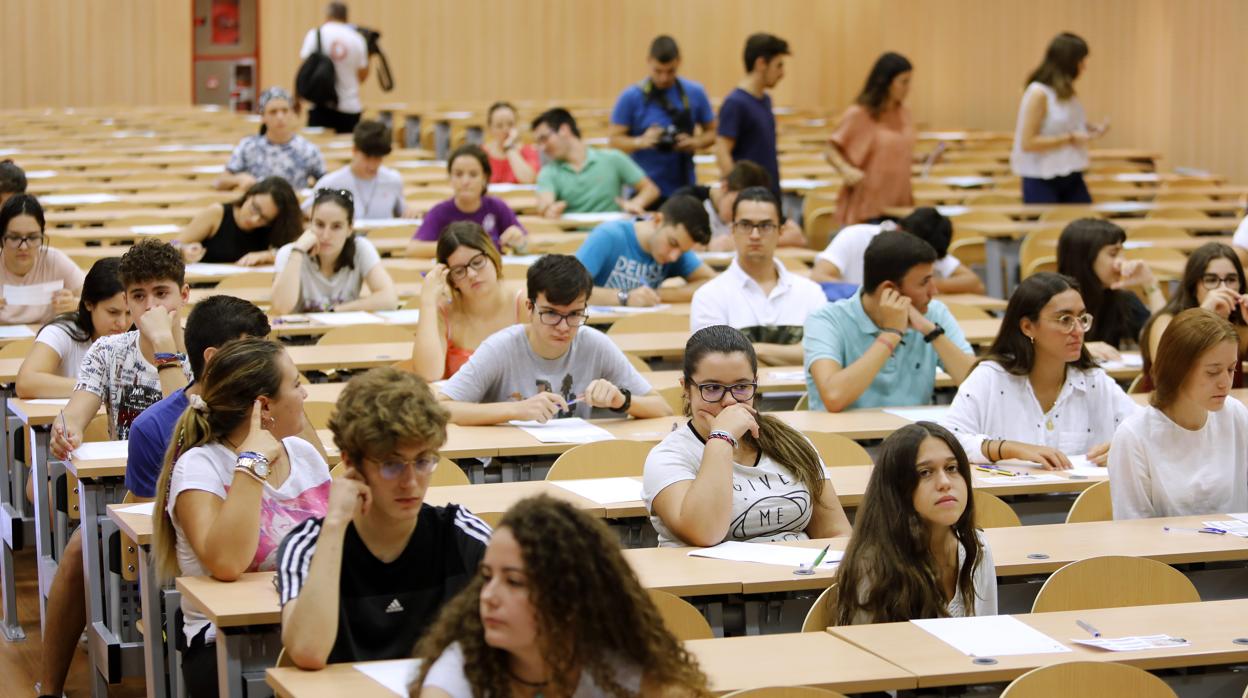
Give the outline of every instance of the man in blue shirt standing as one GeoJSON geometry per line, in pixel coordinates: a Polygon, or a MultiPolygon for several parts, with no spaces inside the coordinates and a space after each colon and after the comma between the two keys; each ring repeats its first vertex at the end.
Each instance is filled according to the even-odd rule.
{"type": "Polygon", "coordinates": [[[701,284],[714,277],[714,273],[690,250],[696,244],[706,245],[710,238],[709,217],[702,205],[693,196],[677,195],[667,200],[652,219],[634,222],[630,220],[607,222],[596,227],[577,251],[576,256],[588,270],[595,281],[589,304],[647,307],[664,302],[688,302],[701,284]],[[688,283],[679,286],[659,288],[663,281],[674,276],[683,277],[688,283]]]}
{"type": "Polygon", "coordinates": [[[755,33],[747,39],[744,52],[746,75],[738,85],[724,100],[720,108],[717,137],[714,148],[715,157],[722,176],[728,176],[737,160],[749,160],[763,167],[771,178],[773,193],[780,197],[780,179],[776,140],[776,124],[770,97],[767,90],[775,87],[784,76],[785,59],[790,53],[787,42],[779,37],[764,33],[755,33]]]}
{"type": "Polygon", "coordinates": [[[670,197],[677,189],[695,184],[694,152],[712,145],[716,137],[715,116],[702,84],[676,76],[681,62],[678,45],[671,36],[662,35],[652,41],[648,59],[650,77],[625,89],[618,99],[612,111],[609,131],[611,147],[632,155],[635,161],[658,187],[663,198],[670,197]]]}

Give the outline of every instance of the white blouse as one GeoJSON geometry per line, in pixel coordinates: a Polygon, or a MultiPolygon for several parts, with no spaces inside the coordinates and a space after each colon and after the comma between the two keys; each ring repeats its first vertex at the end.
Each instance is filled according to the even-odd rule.
{"type": "Polygon", "coordinates": [[[1027,376],[1012,375],[994,361],[982,361],[964,380],[941,423],[955,433],[972,464],[989,462],[980,449],[985,439],[1002,439],[1052,447],[1068,455],[1085,455],[1092,447],[1112,441],[1117,426],[1141,408],[1100,368],[1085,370],[1068,367],[1066,380],[1056,400],[1047,413],[1042,410],[1027,376]]]}
{"type": "Polygon", "coordinates": [[[1037,135],[1044,136],[1059,136],[1074,132],[1086,132],[1086,115],[1076,95],[1067,100],[1059,100],[1053,88],[1038,82],[1032,82],[1027,86],[1020,104],[1015,135],[1010,160],[1014,174],[1023,177],[1049,179],[1085,170],[1089,163],[1088,149],[1084,146],[1068,144],[1055,148],[1038,151],[1026,151],[1022,149],[1023,130],[1025,115],[1023,107],[1029,96],[1038,90],[1045,95],[1046,105],[1045,118],[1037,135]]]}

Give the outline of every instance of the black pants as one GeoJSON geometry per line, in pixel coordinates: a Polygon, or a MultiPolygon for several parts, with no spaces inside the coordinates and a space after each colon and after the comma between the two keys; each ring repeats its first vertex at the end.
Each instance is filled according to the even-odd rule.
{"type": "Polygon", "coordinates": [[[1024,203],[1035,203],[1039,204],[1062,203],[1082,204],[1093,203],[1081,172],[1074,172],[1070,174],[1049,179],[1027,178],[1022,178],[1022,196],[1024,203]]]}
{"type": "MultiPolygon", "coordinates": [[[[182,650],[182,671],[187,693],[191,698],[215,698],[219,695],[218,686],[216,643],[206,643],[206,637],[209,626],[205,626],[194,638],[190,639],[187,647],[182,650]]],[[[178,613],[179,626],[181,621],[178,613]]]]}
{"type": "Polygon", "coordinates": [[[309,113],[308,127],[323,127],[332,129],[337,133],[351,133],[361,117],[361,113],[346,113],[323,107],[313,107],[309,113]]]}

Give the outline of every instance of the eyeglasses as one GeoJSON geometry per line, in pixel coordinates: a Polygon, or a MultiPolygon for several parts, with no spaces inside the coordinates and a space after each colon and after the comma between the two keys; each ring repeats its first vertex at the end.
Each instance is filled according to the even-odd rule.
{"type": "Polygon", "coordinates": [[[485,253],[478,253],[469,260],[466,264],[453,266],[449,267],[449,275],[452,280],[458,281],[464,278],[470,268],[475,271],[481,271],[486,265],[489,259],[485,253]]]}
{"type": "Polygon", "coordinates": [[[436,468],[440,459],[437,453],[423,455],[410,461],[396,459],[378,460],[379,468],[379,473],[383,479],[390,481],[397,479],[405,472],[408,466],[412,467],[417,474],[424,475],[432,473],[436,468]]]}
{"type": "Polygon", "coordinates": [[[769,235],[776,232],[779,226],[774,221],[765,221],[757,222],[742,220],[733,222],[734,231],[739,234],[748,235],[757,229],[762,235],[769,235]]]}
{"type": "Polygon", "coordinates": [[[1064,314],[1053,319],[1064,332],[1068,333],[1073,332],[1077,324],[1084,332],[1089,332],[1093,324],[1093,316],[1086,312],[1078,316],[1068,314],[1064,314]]]}
{"type": "Polygon", "coordinates": [[[1218,288],[1221,284],[1233,289],[1238,289],[1240,284],[1240,278],[1238,274],[1228,274],[1227,276],[1221,277],[1215,274],[1204,274],[1201,278],[1201,283],[1205,289],[1212,290],[1218,288]]]}
{"type": "Polygon", "coordinates": [[[698,389],[703,400],[707,402],[716,403],[721,403],[726,394],[730,392],[735,400],[739,402],[745,402],[753,399],[757,390],[757,382],[728,385],[708,382],[700,384],[694,384],[698,389]]]}
{"type": "Polygon", "coordinates": [[[43,240],[43,234],[38,234],[26,236],[6,234],[3,237],[4,244],[9,247],[20,249],[24,247],[31,246],[37,247],[41,245],[43,240]]]}
{"type": "Polygon", "coordinates": [[[559,325],[562,321],[566,321],[569,327],[574,328],[584,325],[588,318],[588,314],[582,311],[576,311],[566,314],[551,310],[545,310],[537,312],[540,322],[545,325],[554,326],[559,325]]]}

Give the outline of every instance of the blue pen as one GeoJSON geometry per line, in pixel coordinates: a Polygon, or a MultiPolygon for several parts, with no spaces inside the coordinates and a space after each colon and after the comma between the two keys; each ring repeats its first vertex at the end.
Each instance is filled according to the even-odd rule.
{"type": "Polygon", "coordinates": [[[1202,533],[1220,535],[1224,535],[1228,532],[1226,530],[1210,527],[1195,528],[1179,527],[1164,526],[1162,530],[1169,532],[1175,532],[1180,531],[1202,533]]]}

